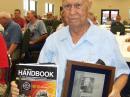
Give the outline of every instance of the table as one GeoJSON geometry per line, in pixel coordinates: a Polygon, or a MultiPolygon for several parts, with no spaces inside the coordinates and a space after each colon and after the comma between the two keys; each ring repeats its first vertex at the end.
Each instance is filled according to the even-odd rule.
{"type": "Polygon", "coordinates": [[[124,35],[118,36],[120,35],[115,35],[115,37],[119,45],[119,46],[121,53],[127,62],[130,62],[130,52],[127,51],[127,47],[130,46],[130,42],[125,42],[125,39],[130,38],[130,35],[126,34],[128,35],[124,35]]]}
{"type": "Polygon", "coordinates": [[[125,31],[125,32],[130,33],[130,28],[126,28],[125,31]]]}

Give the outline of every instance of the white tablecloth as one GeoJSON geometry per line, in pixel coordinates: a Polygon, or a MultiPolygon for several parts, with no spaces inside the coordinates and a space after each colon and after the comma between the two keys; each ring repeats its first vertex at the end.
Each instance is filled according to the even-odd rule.
{"type": "Polygon", "coordinates": [[[117,41],[119,45],[120,50],[123,56],[127,62],[130,62],[130,52],[127,51],[127,47],[130,46],[130,42],[125,42],[125,39],[130,38],[130,35],[125,35],[119,36],[115,35],[117,41]]]}

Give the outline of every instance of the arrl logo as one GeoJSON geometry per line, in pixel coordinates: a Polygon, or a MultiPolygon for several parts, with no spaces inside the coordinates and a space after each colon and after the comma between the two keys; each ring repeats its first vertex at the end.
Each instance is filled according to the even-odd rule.
{"type": "Polygon", "coordinates": [[[26,82],[28,81],[24,82],[23,81],[22,90],[26,91],[24,90],[31,90],[31,82],[26,82]]]}

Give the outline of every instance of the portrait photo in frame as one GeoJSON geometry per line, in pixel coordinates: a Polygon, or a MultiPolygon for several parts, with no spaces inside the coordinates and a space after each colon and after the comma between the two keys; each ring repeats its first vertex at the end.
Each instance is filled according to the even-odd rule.
{"type": "Polygon", "coordinates": [[[114,82],[115,69],[114,67],[106,66],[99,64],[94,64],[81,62],[73,61],[68,60],[67,63],[66,71],[65,76],[62,92],[62,97],[108,97],[108,96],[112,89],[112,86],[114,82]]]}

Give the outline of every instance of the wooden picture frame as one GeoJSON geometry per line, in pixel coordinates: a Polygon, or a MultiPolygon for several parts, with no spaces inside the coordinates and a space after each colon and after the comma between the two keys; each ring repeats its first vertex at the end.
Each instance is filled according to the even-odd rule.
{"type": "Polygon", "coordinates": [[[100,64],[96,64],[86,63],[74,61],[67,61],[67,66],[65,76],[62,92],[62,97],[108,97],[108,96],[112,89],[112,86],[114,82],[115,69],[114,67],[106,66],[100,64]]]}

